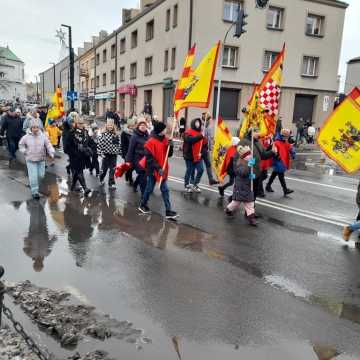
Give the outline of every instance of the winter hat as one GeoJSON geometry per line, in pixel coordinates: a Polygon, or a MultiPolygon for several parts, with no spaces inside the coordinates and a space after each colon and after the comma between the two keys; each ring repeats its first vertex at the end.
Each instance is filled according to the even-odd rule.
{"type": "Polygon", "coordinates": [[[159,135],[162,131],[166,129],[166,125],[162,122],[156,121],[153,122],[154,129],[155,130],[153,130],[155,134],[159,135]]]}
{"type": "Polygon", "coordinates": [[[249,146],[247,146],[239,145],[237,148],[237,152],[238,152],[241,158],[245,158],[247,156],[251,154],[251,150],[249,146]]]}
{"type": "Polygon", "coordinates": [[[238,137],[232,137],[232,146],[237,146],[239,144],[240,140],[238,137]]]}
{"type": "Polygon", "coordinates": [[[138,127],[142,124],[143,124],[147,125],[147,122],[145,118],[143,117],[141,117],[137,119],[136,123],[136,127],[138,127]]]}
{"type": "Polygon", "coordinates": [[[55,123],[54,119],[49,119],[48,122],[49,125],[53,125],[55,123]]]}
{"type": "Polygon", "coordinates": [[[33,118],[32,117],[29,123],[29,128],[32,129],[34,127],[40,127],[40,123],[39,119],[33,118]]]}
{"type": "Polygon", "coordinates": [[[105,124],[110,126],[111,124],[113,127],[114,123],[114,119],[110,118],[107,118],[107,123],[105,124]]]}

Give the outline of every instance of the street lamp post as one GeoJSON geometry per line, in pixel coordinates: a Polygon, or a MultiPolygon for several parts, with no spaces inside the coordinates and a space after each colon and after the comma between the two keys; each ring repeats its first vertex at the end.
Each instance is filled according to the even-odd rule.
{"type": "Polygon", "coordinates": [[[50,62],[51,65],[53,65],[53,80],[54,94],[56,91],[56,64],[54,62],[50,62]]]}
{"type": "MultiPolygon", "coordinates": [[[[72,30],[71,26],[63,24],[61,24],[62,27],[66,27],[68,29],[69,45],[69,57],[70,77],[70,92],[73,93],[74,91],[74,52],[72,46],[72,30]]],[[[71,110],[74,110],[74,101],[72,97],[70,104],[71,104],[71,110]]]]}

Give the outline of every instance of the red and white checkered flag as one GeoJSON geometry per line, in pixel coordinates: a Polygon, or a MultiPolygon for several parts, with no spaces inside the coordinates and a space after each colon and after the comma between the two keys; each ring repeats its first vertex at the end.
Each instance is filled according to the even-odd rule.
{"type": "Polygon", "coordinates": [[[271,116],[275,115],[276,116],[278,115],[279,105],[279,101],[281,92],[280,87],[273,79],[270,79],[265,85],[262,89],[259,94],[259,101],[260,105],[264,110],[268,110],[268,114],[271,116]]]}

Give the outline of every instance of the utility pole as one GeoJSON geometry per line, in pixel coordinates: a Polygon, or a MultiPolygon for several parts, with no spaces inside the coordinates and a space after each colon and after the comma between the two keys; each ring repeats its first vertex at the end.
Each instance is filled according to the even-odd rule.
{"type": "Polygon", "coordinates": [[[49,63],[53,65],[53,80],[54,94],[56,91],[56,64],[53,62],[51,62],[49,63]]]}
{"type": "MultiPolygon", "coordinates": [[[[74,91],[74,52],[72,46],[72,30],[71,26],[63,24],[61,24],[62,27],[66,27],[68,29],[69,47],[69,58],[70,78],[70,91],[73,95],[74,91]]],[[[74,110],[74,101],[72,97],[70,104],[72,104],[70,106],[71,110],[74,110]]]]}

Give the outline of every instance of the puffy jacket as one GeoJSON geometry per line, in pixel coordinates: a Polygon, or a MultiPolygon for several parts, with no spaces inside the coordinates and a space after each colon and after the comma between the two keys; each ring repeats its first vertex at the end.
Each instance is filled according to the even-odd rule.
{"type": "Polygon", "coordinates": [[[149,136],[148,131],[144,133],[137,129],[136,129],[131,137],[129,147],[126,158],[126,161],[132,164],[136,168],[134,169],[138,169],[142,170],[141,167],[139,169],[139,161],[145,156],[145,152],[144,147],[145,144],[149,138],[149,136]]]}
{"type": "Polygon", "coordinates": [[[7,115],[6,115],[3,121],[3,123],[1,129],[1,135],[2,135],[6,132],[6,136],[9,138],[21,138],[23,134],[23,120],[21,117],[17,116],[11,117],[13,116],[7,115]]]}

